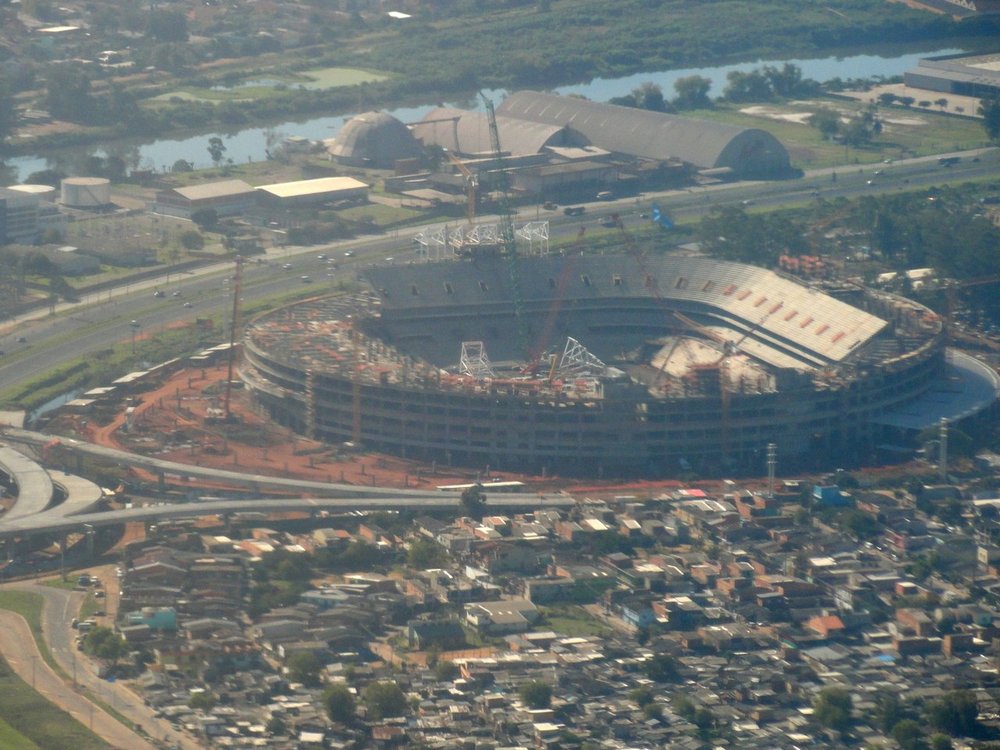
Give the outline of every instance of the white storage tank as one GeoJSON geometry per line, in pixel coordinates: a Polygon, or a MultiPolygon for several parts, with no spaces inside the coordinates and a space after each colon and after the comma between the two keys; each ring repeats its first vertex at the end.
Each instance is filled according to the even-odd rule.
{"type": "Polygon", "coordinates": [[[110,182],[107,178],[89,177],[72,177],[62,180],[61,187],[61,203],[66,206],[78,208],[93,208],[102,207],[110,204],[110,182]]]}
{"type": "Polygon", "coordinates": [[[10,186],[8,189],[37,196],[41,199],[50,202],[54,202],[57,192],[56,188],[50,185],[42,184],[23,184],[10,186]]]}

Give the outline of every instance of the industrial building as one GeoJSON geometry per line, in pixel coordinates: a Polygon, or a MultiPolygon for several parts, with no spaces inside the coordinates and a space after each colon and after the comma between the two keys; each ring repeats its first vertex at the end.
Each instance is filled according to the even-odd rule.
{"type": "MultiPolygon", "coordinates": [[[[371,291],[358,297],[314,300],[273,311],[255,320],[246,331],[241,376],[259,407],[277,421],[307,435],[333,443],[349,441],[409,458],[494,469],[612,476],[760,470],[767,444],[776,444],[784,467],[838,465],[885,442],[900,442],[926,411],[922,405],[947,367],[942,323],[932,311],[899,296],[853,288],[844,300],[763,269],[699,257],[660,256],[641,261],[624,256],[521,258],[519,294],[513,294],[508,266],[499,256],[370,270],[371,291]]],[[[1000,384],[977,371],[987,394],[975,409],[993,401],[1000,384]]]]}
{"type": "Polygon", "coordinates": [[[786,175],[791,167],[788,152],[774,136],[764,130],[738,127],[715,122],[633,108],[594,102],[583,99],[530,91],[519,91],[508,96],[497,108],[498,123],[504,118],[564,128],[575,138],[613,153],[640,159],[667,162],[677,160],[698,170],[727,170],[739,177],[776,177],[786,175]]]}
{"type": "Polygon", "coordinates": [[[32,193],[14,190],[9,188],[0,188],[0,244],[17,243],[33,244],[39,235],[39,222],[40,200],[38,195],[32,193]]]}
{"type": "Polygon", "coordinates": [[[327,177],[261,186],[257,188],[265,204],[276,204],[282,207],[290,207],[328,203],[343,201],[357,203],[367,201],[369,187],[366,183],[351,177],[327,177]]]}
{"type": "Polygon", "coordinates": [[[971,56],[955,55],[921,59],[916,68],[904,73],[904,82],[906,86],[942,93],[983,98],[994,98],[1000,96],[1000,53],[971,56]]]}
{"type": "Polygon", "coordinates": [[[218,216],[228,216],[241,215],[256,206],[258,195],[255,188],[242,180],[233,179],[222,181],[161,190],[156,193],[154,203],[149,207],[153,212],[188,219],[200,210],[214,210],[218,216]]]}
{"type": "Polygon", "coordinates": [[[402,122],[388,114],[380,112],[368,112],[351,118],[336,136],[326,144],[328,152],[337,162],[348,165],[390,169],[399,161],[417,158],[421,155],[421,147],[409,130],[402,122]]]}

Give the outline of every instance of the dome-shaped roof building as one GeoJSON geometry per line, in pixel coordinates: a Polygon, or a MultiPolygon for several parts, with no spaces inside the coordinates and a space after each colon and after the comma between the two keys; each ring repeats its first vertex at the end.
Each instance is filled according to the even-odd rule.
{"type": "Polygon", "coordinates": [[[392,168],[395,162],[404,159],[419,157],[421,153],[421,147],[405,124],[389,114],[378,112],[368,112],[356,116],[347,122],[335,138],[328,143],[328,151],[334,159],[344,164],[355,166],[366,166],[378,168],[392,168]]]}
{"type": "Polygon", "coordinates": [[[577,98],[533,91],[519,91],[510,95],[496,109],[497,116],[563,127],[581,135],[594,146],[616,153],[645,159],[664,160],[676,159],[697,169],[727,169],[739,177],[779,177],[789,174],[790,158],[786,149],[775,137],[766,131],[639,109],[595,102],[577,98]]]}

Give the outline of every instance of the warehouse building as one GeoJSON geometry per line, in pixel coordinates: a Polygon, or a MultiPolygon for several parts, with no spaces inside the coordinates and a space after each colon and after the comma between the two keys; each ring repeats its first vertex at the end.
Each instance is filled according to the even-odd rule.
{"type": "Polygon", "coordinates": [[[923,59],[918,62],[918,67],[903,74],[905,86],[937,92],[983,98],[990,98],[1000,96],[1000,54],[972,56],[947,56],[923,59]]]}
{"type": "MultiPolygon", "coordinates": [[[[420,122],[413,125],[413,132],[416,138],[426,146],[437,146],[462,157],[493,156],[489,123],[484,113],[443,107],[430,111],[420,122]]],[[[561,125],[539,123],[524,119],[503,117],[497,114],[497,126],[505,155],[516,156],[538,154],[551,147],[587,145],[588,141],[581,135],[570,131],[561,125]]]]}
{"type": "Polygon", "coordinates": [[[218,216],[231,216],[244,214],[255,206],[258,198],[256,189],[242,180],[234,179],[222,181],[158,191],[150,208],[152,212],[189,219],[200,210],[214,210],[218,216]]]}
{"type": "Polygon", "coordinates": [[[367,201],[369,186],[365,183],[352,177],[327,177],[260,186],[258,190],[265,203],[276,204],[286,208],[308,205],[345,202],[354,203],[363,203],[367,201]]]}
{"type": "Polygon", "coordinates": [[[623,156],[662,162],[679,161],[697,170],[727,171],[738,177],[779,177],[789,173],[790,161],[787,150],[773,135],[760,129],[746,128],[634,108],[598,103],[582,99],[532,91],[519,91],[509,96],[497,109],[498,121],[518,120],[565,129],[564,139],[584,142],[623,156]]]}
{"type": "Polygon", "coordinates": [[[337,162],[348,165],[392,169],[397,162],[420,157],[421,151],[420,145],[406,126],[402,122],[388,114],[380,112],[368,112],[357,116],[348,121],[335,138],[327,143],[328,152],[337,162]]]}

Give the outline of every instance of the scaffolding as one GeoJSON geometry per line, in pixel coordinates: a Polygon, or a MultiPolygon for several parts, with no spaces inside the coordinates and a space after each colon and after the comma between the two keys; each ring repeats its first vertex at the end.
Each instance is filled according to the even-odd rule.
{"type": "Polygon", "coordinates": [[[496,377],[486,352],[484,342],[480,341],[467,341],[462,343],[459,370],[461,374],[468,375],[478,380],[491,379],[496,377]]]}

